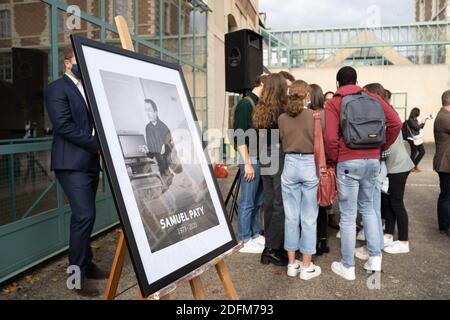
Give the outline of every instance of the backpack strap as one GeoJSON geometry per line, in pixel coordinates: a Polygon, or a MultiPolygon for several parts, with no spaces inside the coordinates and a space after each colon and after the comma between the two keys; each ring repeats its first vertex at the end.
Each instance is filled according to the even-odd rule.
{"type": "Polygon", "coordinates": [[[317,176],[320,177],[321,173],[325,172],[327,169],[325,152],[323,136],[322,128],[321,115],[321,111],[315,111],[313,115],[314,115],[314,123],[315,121],[314,130],[314,153],[315,159],[317,166],[317,176]]]}

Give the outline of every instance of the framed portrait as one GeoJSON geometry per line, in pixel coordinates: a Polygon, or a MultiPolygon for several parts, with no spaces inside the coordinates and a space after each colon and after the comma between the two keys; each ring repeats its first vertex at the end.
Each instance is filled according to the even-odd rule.
{"type": "Polygon", "coordinates": [[[226,217],[223,200],[208,157],[202,142],[202,136],[181,67],[130,51],[72,35],[72,41],[82,76],[85,91],[112,191],[140,288],[144,296],[152,294],[174,282],[237,245],[233,231],[226,217]]]}

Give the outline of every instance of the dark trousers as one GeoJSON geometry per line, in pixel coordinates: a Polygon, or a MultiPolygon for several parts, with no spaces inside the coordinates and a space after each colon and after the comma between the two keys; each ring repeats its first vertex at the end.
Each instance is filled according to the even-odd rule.
{"type": "Polygon", "coordinates": [[[279,170],[273,175],[262,175],[262,179],[264,188],[264,203],[263,207],[264,215],[264,228],[265,244],[266,248],[275,249],[279,250],[284,248],[284,230],[285,218],[281,188],[281,176],[284,165],[284,155],[282,155],[279,164],[279,170]]]}
{"type": "Polygon", "coordinates": [[[70,228],[69,253],[69,264],[79,266],[81,271],[82,275],[86,274],[87,269],[91,262],[93,257],[90,245],[90,238],[94,225],[96,214],[96,193],[99,181],[99,173],[90,173],[75,171],[57,170],[55,173],[58,180],[68,198],[72,213],[71,217],[70,228]]]}
{"type": "Polygon", "coordinates": [[[450,229],[450,173],[445,173],[439,172],[440,184],[440,188],[441,190],[438,201],[438,219],[439,229],[445,231],[450,229]]]}
{"type": "Polygon", "coordinates": [[[383,215],[386,221],[385,234],[394,234],[395,230],[395,225],[397,222],[398,236],[398,241],[408,241],[408,215],[404,203],[404,197],[406,182],[409,175],[409,171],[404,173],[392,174],[388,174],[389,182],[389,189],[388,191],[389,195],[383,195],[382,208],[383,215]]]}
{"type": "Polygon", "coordinates": [[[410,143],[411,153],[411,159],[415,165],[417,167],[419,163],[420,163],[426,152],[423,144],[419,146],[414,145],[413,141],[409,140],[408,141],[409,145],[410,143]]]}
{"type": "Polygon", "coordinates": [[[328,222],[327,211],[325,207],[320,206],[317,221],[317,239],[319,240],[323,240],[327,239],[328,235],[327,234],[327,228],[328,222]]]}
{"type": "Polygon", "coordinates": [[[170,162],[170,158],[171,150],[167,144],[165,146],[165,152],[164,154],[158,153],[149,153],[149,156],[156,159],[158,166],[161,175],[165,174],[166,172],[169,168],[170,162]]]}

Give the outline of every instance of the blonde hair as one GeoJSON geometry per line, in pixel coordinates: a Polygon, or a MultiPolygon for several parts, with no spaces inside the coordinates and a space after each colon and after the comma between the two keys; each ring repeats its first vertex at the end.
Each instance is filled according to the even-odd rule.
{"type": "Polygon", "coordinates": [[[304,101],[308,96],[310,92],[310,87],[305,81],[301,80],[296,80],[298,81],[293,82],[289,89],[289,93],[287,106],[285,111],[289,116],[293,117],[297,116],[303,112],[305,106],[304,101]]]}

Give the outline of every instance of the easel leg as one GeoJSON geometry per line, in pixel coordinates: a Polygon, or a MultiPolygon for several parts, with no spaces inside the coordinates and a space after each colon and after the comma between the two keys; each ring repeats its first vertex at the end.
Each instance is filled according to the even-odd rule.
{"type": "Polygon", "coordinates": [[[116,295],[120,279],[127,253],[127,249],[124,236],[123,231],[120,231],[120,235],[115,255],[107,285],[104,295],[104,300],[114,300],[116,295]]]}
{"type": "Polygon", "coordinates": [[[203,284],[201,280],[200,276],[198,276],[189,281],[193,295],[194,299],[197,300],[206,300],[206,296],[205,296],[203,284]]]}
{"type": "Polygon", "coordinates": [[[215,266],[216,269],[223,286],[229,300],[238,300],[239,298],[235,289],[228,270],[223,260],[218,263],[215,266]]]}

